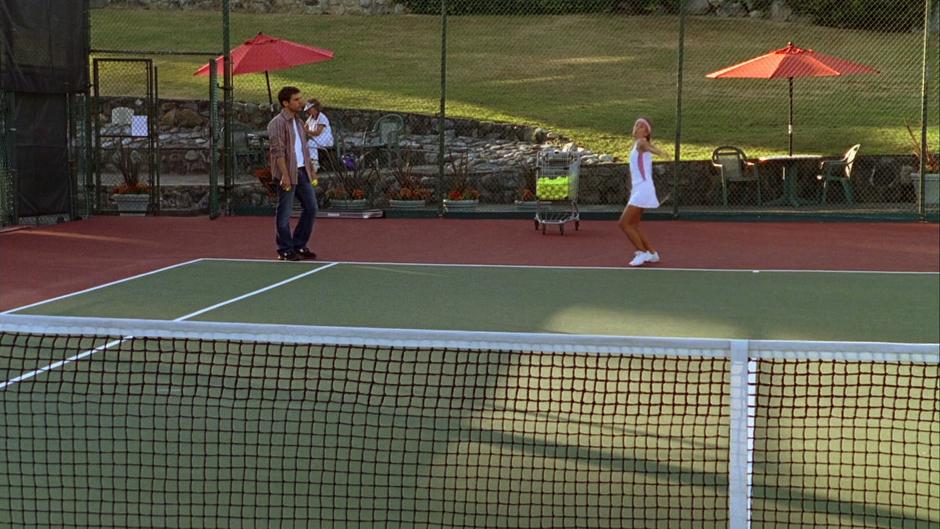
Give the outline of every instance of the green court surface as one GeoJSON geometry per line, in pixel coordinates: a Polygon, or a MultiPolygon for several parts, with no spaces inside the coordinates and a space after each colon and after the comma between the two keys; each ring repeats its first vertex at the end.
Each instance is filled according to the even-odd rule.
{"type": "MultiPolygon", "coordinates": [[[[0,402],[0,527],[410,528],[505,527],[728,527],[730,407],[730,359],[706,354],[619,355],[262,343],[129,337],[48,337],[0,333],[0,402]],[[41,372],[31,372],[78,353],[88,356],[41,372]]],[[[938,343],[938,274],[709,271],[268,262],[203,260],[18,310],[12,314],[391,328],[751,339],[938,343]]],[[[936,527],[940,520],[940,421],[938,364],[900,361],[783,360],[753,361],[752,527],[936,527]]]]}
{"type": "Polygon", "coordinates": [[[940,275],[932,273],[737,271],[460,266],[377,264],[312,264],[206,260],[15,312],[20,314],[212,321],[393,328],[744,339],[940,343],[940,275]],[[262,292],[257,290],[317,269],[308,276],[262,292]],[[191,317],[187,315],[248,294],[252,295],[191,317]]]}

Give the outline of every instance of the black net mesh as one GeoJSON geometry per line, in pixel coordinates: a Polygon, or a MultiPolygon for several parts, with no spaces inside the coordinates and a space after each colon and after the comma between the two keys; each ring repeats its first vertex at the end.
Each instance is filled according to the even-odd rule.
{"type": "Polygon", "coordinates": [[[71,209],[71,194],[74,187],[70,171],[68,142],[69,124],[68,95],[61,93],[17,93],[15,99],[14,119],[15,167],[17,212],[20,217],[31,217],[43,215],[58,215],[67,218],[71,209]]]}
{"type": "Polygon", "coordinates": [[[85,14],[88,0],[10,0],[0,3],[0,88],[11,91],[37,93],[57,93],[85,91],[88,85],[87,55],[85,14]]]}
{"type": "Polygon", "coordinates": [[[0,91],[0,226],[5,226],[15,224],[18,218],[16,211],[16,174],[14,162],[15,151],[13,135],[9,130],[14,123],[13,106],[14,93],[0,91]]]}
{"type": "MultiPolygon", "coordinates": [[[[0,333],[0,468],[0,499],[14,527],[727,527],[729,522],[730,359],[676,346],[636,346],[635,354],[614,354],[600,346],[571,346],[579,353],[549,353],[540,348],[513,350],[293,344],[223,339],[137,338],[124,334],[76,336],[0,333]]],[[[936,491],[940,476],[940,375],[936,364],[911,361],[752,360],[748,473],[754,527],[930,527],[940,520],[936,491]]]]}
{"type": "Polygon", "coordinates": [[[755,526],[818,527],[934,527],[940,520],[940,500],[936,494],[940,480],[940,407],[940,390],[937,366],[891,362],[877,363],[829,361],[824,362],[762,360],[757,367],[756,405],[754,409],[752,518],[755,526]]]}
{"type": "Polygon", "coordinates": [[[7,334],[0,337],[3,418],[0,495],[15,526],[95,527],[609,527],[710,526],[727,522],[727,444],[726,387],[727,360],[445,350],[309,346],[114,337],[59,337],[7,334]],[[58,360],[84,354],[82,358],[16,382],[13,378],[58,360]]]}

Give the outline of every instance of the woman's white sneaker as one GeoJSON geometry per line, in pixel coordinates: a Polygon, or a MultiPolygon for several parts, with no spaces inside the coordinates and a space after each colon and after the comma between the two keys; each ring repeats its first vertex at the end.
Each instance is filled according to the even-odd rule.
{"type": "Polygon", "coordinates": [[[660,261],[660,257],[658,253],[659,252],[645,252],[646,257],[645,262],[647,262],[656,263],[660,261]]]}
{"type": "Polygon", "coordinates": [[[633,259],[629,263],[630,266],[635,267],[639,266],[643,264],[647,261],[647,256],[650,255],[646,252],[640,251],[636,251],[633,259]]]}

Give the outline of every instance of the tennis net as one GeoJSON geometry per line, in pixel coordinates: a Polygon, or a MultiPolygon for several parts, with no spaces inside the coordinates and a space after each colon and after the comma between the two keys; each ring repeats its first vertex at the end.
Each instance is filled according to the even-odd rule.
{"type": "Polygon", "coordinates": [[[0,514],[0,527],[265,527],[488,527],[935,527],[940,520],[940,345],[784,342],[365,329],[0,315],[0,514]]]}

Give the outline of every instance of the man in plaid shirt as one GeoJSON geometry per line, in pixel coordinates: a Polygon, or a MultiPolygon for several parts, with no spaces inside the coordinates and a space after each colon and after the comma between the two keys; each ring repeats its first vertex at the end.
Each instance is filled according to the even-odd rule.
{"type": "Polygon", "coordinates": [[[317,211],[317,204],[312,182],[316,175],[307,150],[305,125],[299,116],[304,104],[299,88],[285,85],[277,94],[282,111],[266,125],[270,143],[269,161],[274,182],[279,182],[276,215],[276,239],[278,260],[296,261],[306,259],[315,259],[316,255],[307,246],[312,234],[317,211]],[[303,209],[299,221],[292,234],[289,222],[295,193],[303,209]]]}

